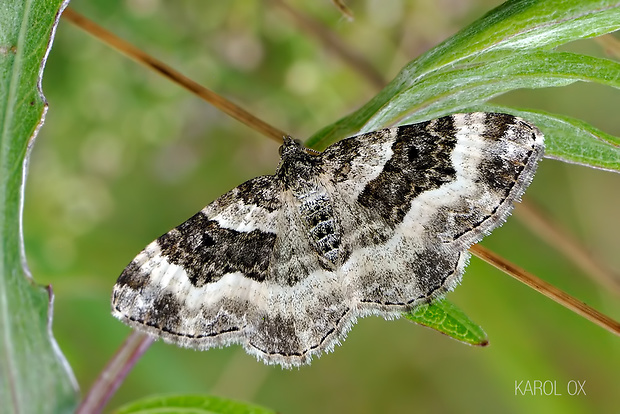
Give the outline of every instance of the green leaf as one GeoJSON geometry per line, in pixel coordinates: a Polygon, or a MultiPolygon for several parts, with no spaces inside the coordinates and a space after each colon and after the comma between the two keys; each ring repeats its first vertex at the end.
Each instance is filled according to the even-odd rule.
{"type": "Polygon", "coordinates": [[[133,402],[122,407],[114,412],[116,414],[174,414],[178,413],[195,414],[276,414],[274,411],[255,405],[223,398],[211,396],[193,395],[177,395],[173,396],[153,397],[133,402]]]}
{"type": "Polygon", "coordinates": [[[620,64],[614,61],[566,52],[554,52],[538,51],[518,53],[501,51],[486,54],[482,63],[474,60],[467,65],[461,65],[432,74],[392,99],[392,105],[409,109],[398,114],[399,119],[388,119],[389,112],[377,114],[371,121],[370,129],[376,129],[383,125],[399,123],[412,123],[444,115],[456,111],[462,111],[465,107],[479,103],[506,92],[523,87],[536,88],[564,86],[579,80],[596,82],[620,88],[620,64]]]}
{"type": "Polygon", "coordinates": [[[21,216],[25,174],[29,148],[41,125],[47,106],[40,89],[40,78],[59,13],[66,4],[60,0],[42,0],[26,2],[19,0],[4,0],[0,12],[0,268],[0,401],[2,412],[37,413],[59,413],[72,411],[77,401],[77,388],[74,378],[51,333],[51,309],[53,301],[51,290],[34,283],[26,268],[21,230],[21,216]]]}
{"type": "Polygon", "coordinates": [[[592,81],[620,88],[620,65],[614,61],[565,52],[549,50],[572,40],[595,36],[620,29],[620,2],[607,0],[590,1],[538,0],[522,0],[507,2],[444,42],[408,64],[378,95],[360,109],[318,132],[309,139],[307,145],[320,150],[340,138],[397,124],[416,122],[460,111],[508,91],[520,88],[536,88],[566,85],[576,81],[592,81]]]}
{"type": "Polygon", "coordinates": [[[488,339],[486,334],[481,327],[470,320],[464,312],[446,300],[439,300],[428,304],[420,306],[407,313],[404,314],[405,318],[418,324],[426,326],[445,334],[457,340],[471,345],[482,346],[488,345],[488,339]]]}

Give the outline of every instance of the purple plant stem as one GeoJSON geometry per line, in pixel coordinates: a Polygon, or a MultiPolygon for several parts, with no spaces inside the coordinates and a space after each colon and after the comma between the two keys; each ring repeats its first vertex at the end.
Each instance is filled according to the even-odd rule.
{"type": "Polygon", "coordinates": [[[149,347],[154,340],[150,337],[134,330],[127,338],[97,378],[77,409],[75,414],[96,414],[101,412],[109,400],[120,386],[129,372],[149,347]]]}

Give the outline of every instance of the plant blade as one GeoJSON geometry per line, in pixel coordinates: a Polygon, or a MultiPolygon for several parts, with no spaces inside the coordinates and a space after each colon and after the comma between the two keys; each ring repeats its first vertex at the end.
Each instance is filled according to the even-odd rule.
{"type": "Polygon", "coordinates": [[[172,414],[181,412],[189,414],[274,414],[276,412],[256,405],[213,396],[191,395],[172,395],[174,396],[153,397],[136,401],[126,405],[115,411],[115,414],[172,414]]]}
{"type": "Polygon", "coordinates": [[[47,105],[40,89],[42,71],[61,10],[67,5],[65,0],[37,0],[29,2],[10,0],[4,3],[0,15],[0,241],[0,380],[0,399],[4,412],[35,413],[52,413],[72,412],[77,400],[77,388],[74,378],[51,333],[51,321],[53,298],[51,290],[34,284],[25,264],[21,226],[21,217],[26,169],[29,150],[45,116],[47,105]]]}
{"type": "Polygon", "coordinates": [[[307,145],[316,149],[321,149],[341,138],[400,123],[415,122],[453,113],[512,89],[560,86],[579,80],[600,82],[606,84],[618,82],[612,67],[618,62],[598,60],[581,55],[565,54],[550,49],[573,40],[599,35],[620,29],[620,2],[610,0],[584,1],[538,0],[520,0],[506,2],[454,36],[406,65],[391,83],[370,101],[355,112],[320,130],[308,140],[307,145]],[[611,72],[597,68],[598,63],[603,63],[611,72]],[[504,80],[504,71],[509,71],[512,78],[504,80]],[[582,62],[562,61],[566,58],[582,62]],[[489,85],[485,80],[494,79],[489,85]]]}
{"type": "Polygon", "coordinates": [[[403,314],[405,318],[415,323],[429,327],[461,342],[471,345],[480,346],[484,346],[488,345],[488,337],[481,327],[470,320],[467,315],[453,304],[446,300],[439,300],[428,304],[420,306],[407,313],[403,314]]]}

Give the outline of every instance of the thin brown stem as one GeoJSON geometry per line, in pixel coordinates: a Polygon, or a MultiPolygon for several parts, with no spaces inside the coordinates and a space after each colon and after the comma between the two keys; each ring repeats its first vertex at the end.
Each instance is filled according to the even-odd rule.
{"type": "Polygon", "coordinates": [[[345,44],[336,34],[316,20],[298,11],[283,0],[271,0],[291,17],[301,29],[320,41],[324,48],[339,58],[364,78],[377,89],[382,89],[387,83],[381,74],[367,61],[365,57],[350,46],[345,44]]]}
{"type": "Polygon", "coordinates": [[[620,323],[594,309],[563,291],[543,280],[504,259],[495,253],[480,245],[475,245],[469,248],[473,254],[507,274],[551,299],[557,303],[578,314],[609,331],[620,336],[620,323]]]}
{"type": "Polygon", "coordinates": [[[517,204],[515,211],[515,216],[521,220],[530,230],[559,251],[569,260],[584,271],[585,274],[618,296],[620,296],[620,275],[614,274],[614,272],[594,257],[579,241],[551,219],[549,216],[544,214],[539,208],[530,201],[517,204]]]}
{"type": "Polygon", "coordinates": [[[221,96],[197,83],[161,61],[149,55],[88,19],[68,7],[64,12],[62,17],[68,20],[98,39],[134,60],[148,67],[163,76],[169,79],[208,102],[225,113],[244,124],[268,137],[280,142],[287,133],[268,124],[221,96]]]}
{"type": "Polygon", "coordinates": [[[332,0],[332,2],[338,9],[345,18],[350,21],[353,21],[354,19],[353,13],[346,5],[343,0],[332,0]]]}
{"type": "Polygon", "coordinates": [[[133,331],[121,346],[95,381],[93,385],[86,395],[77,409],[75,414],[96,414],[101,412],[109,400],[120,386],[129,372],[152,343],[153,339],[145,334],[133,331]]]}

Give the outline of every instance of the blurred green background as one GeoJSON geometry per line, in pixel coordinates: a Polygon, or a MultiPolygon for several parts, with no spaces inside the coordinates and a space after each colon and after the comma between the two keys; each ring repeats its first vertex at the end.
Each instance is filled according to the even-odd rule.
{"type": "MultiPolygon", "coordinates": [[[[127,263],[150,241],[186,219],[225,191],[256,175],[273,173],[277,162],[277,144],[233,120],[170,82],[134,63],[67,22],[61,21],[42,84],[51,107],[32,156],[25,206],[25,237],[29,264],[38,283],[52,284],[56,295],[53,331],[84,392],[130,331],[110,315],[109,299],[114,282],[127,263]]],[[[374,316],[359,321],[342,346],[308,366],[288,371],[260,364],[237,347],[197,352],[156,342],[140,361],[109,407],[155,393],[208,393],[255,402],[285,413],[504,412],[617,413],[620,406],[620,339],[474,258],[459,289],[447,296],[488,332],[491,346],[479,350],[403,320],[387,322],[374,316]],[[561,396],[515,395],[515,381],[554,380],[561,396]],[[570,380],[584,382],[587,395],[569,396],[566,387],[570,380]]],[[[301,139],[363,104],[378,90],[306,32],[274,1],[73,0],[73,8],[261,118],[301,139]]],[[[486,0],[349,0],[356,21],[348,23],[328,0],[289,1],[292,6],[326,25],[353,49],[358,50],[389,81],[402,66],[502,2],[486,0]]],[[[525,199],[539,204],[611,269],[620,270],[619,175],[545,159],[525,199]]],[[[614,318],[620,318],[619,300],[513,217],[482,244],[614,318]]],[[[578,84],[562,88],[512,92],[495,101],[579,117],[616,136],[620,135],[619,92],[599,85],[578,84]]],[[[573,43],[567,49],[604,57],[604,49],[592,40],[573,43]]]]}

